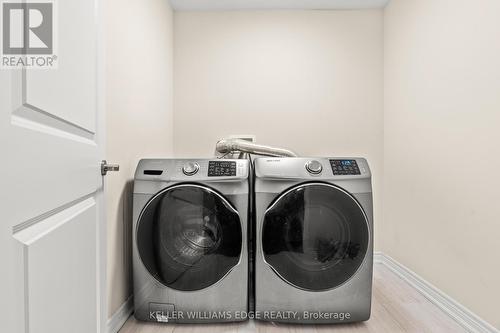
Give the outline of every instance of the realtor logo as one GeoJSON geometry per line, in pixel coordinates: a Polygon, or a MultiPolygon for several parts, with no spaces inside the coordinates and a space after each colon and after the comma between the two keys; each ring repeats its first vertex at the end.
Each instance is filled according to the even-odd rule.
{"type": "Polygon", "coordinates": [[[55,26],[54,3],[50,0],[39,0],[36,2],[20,2],[24,0],[19,0],[15,1],[4,1],[2,4],[2,22],[1,26],[2,30],[2,59],[1,64],[2,68],[32,67],[53,68],[54,63],[57,58],[54,54],[54,38],[55,26]]]}

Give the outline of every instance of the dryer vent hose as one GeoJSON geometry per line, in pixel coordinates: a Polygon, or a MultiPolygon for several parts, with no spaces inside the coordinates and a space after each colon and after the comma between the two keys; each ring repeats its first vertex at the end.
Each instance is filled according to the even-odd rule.
{"type": "Polygon", "coordinates": [[[263,145],[256,144],[245,140],[239,139],[223,139],[218,141],[216,145],[216,151],[222,154],[227,154],[239,152],[247,153],[251,154],[268,156],[275,157],[297,157],[298,155],[292,151],[287,149],[279,148],[263,145]]]}

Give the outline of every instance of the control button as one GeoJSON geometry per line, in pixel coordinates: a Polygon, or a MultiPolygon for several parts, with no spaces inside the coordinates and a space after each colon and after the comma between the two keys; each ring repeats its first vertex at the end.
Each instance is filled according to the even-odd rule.
{"type": "Polygon", "coordinates": [[[321,173],[323,168],[320,162],[319,162],[315,160],[311,160],[313,161],[309,161],[306,165],[306,169],[309,173],[314,174],[319,174],[321,173]]]}
{"type": "Polygon", "coordinates": [[[185,175],[190,176],[191,176],[197,173],[198,172],[200,167],[198,163],[194,162],[188,162],[185,164],[184,165],[182,170],[185,175]]]}

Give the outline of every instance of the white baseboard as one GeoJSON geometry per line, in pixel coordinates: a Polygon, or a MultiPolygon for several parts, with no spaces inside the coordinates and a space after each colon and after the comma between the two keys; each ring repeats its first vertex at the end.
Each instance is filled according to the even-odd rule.
{"type": "Polygon", "coordinates": [[[374,262],[385,265],[385,266],[404,280],[447,314],[451,318],[463,327],[470,332],[479,333],[500,333],[500,331],[446,294],[430,283],[400,263],[388,256],[380,252],[374,252],[374,262]]]}
{"type": "Polygon", "coordinates": [[[133,302],[133,296],[130,296],[120,307],[107,321],[107,333],[117,333],[121,328],[130,316],[132,314],[134,305],[133,302]]]}

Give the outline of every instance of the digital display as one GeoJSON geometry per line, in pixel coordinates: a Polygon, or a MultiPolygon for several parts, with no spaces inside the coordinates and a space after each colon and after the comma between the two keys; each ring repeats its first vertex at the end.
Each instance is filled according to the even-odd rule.
{"type": "Polygon", "coordinates": [[[332,169],[334,175],[359,175],[361,174],[358,166],[356,160],[330,160],[330,162],[332,169]]]}
{"type": "Polygon", "coordinates": [[[232,161],[209,161],[208,172],[208,176],[210,177],[231,176],[236,176],[236,162],[232,161]]]}

